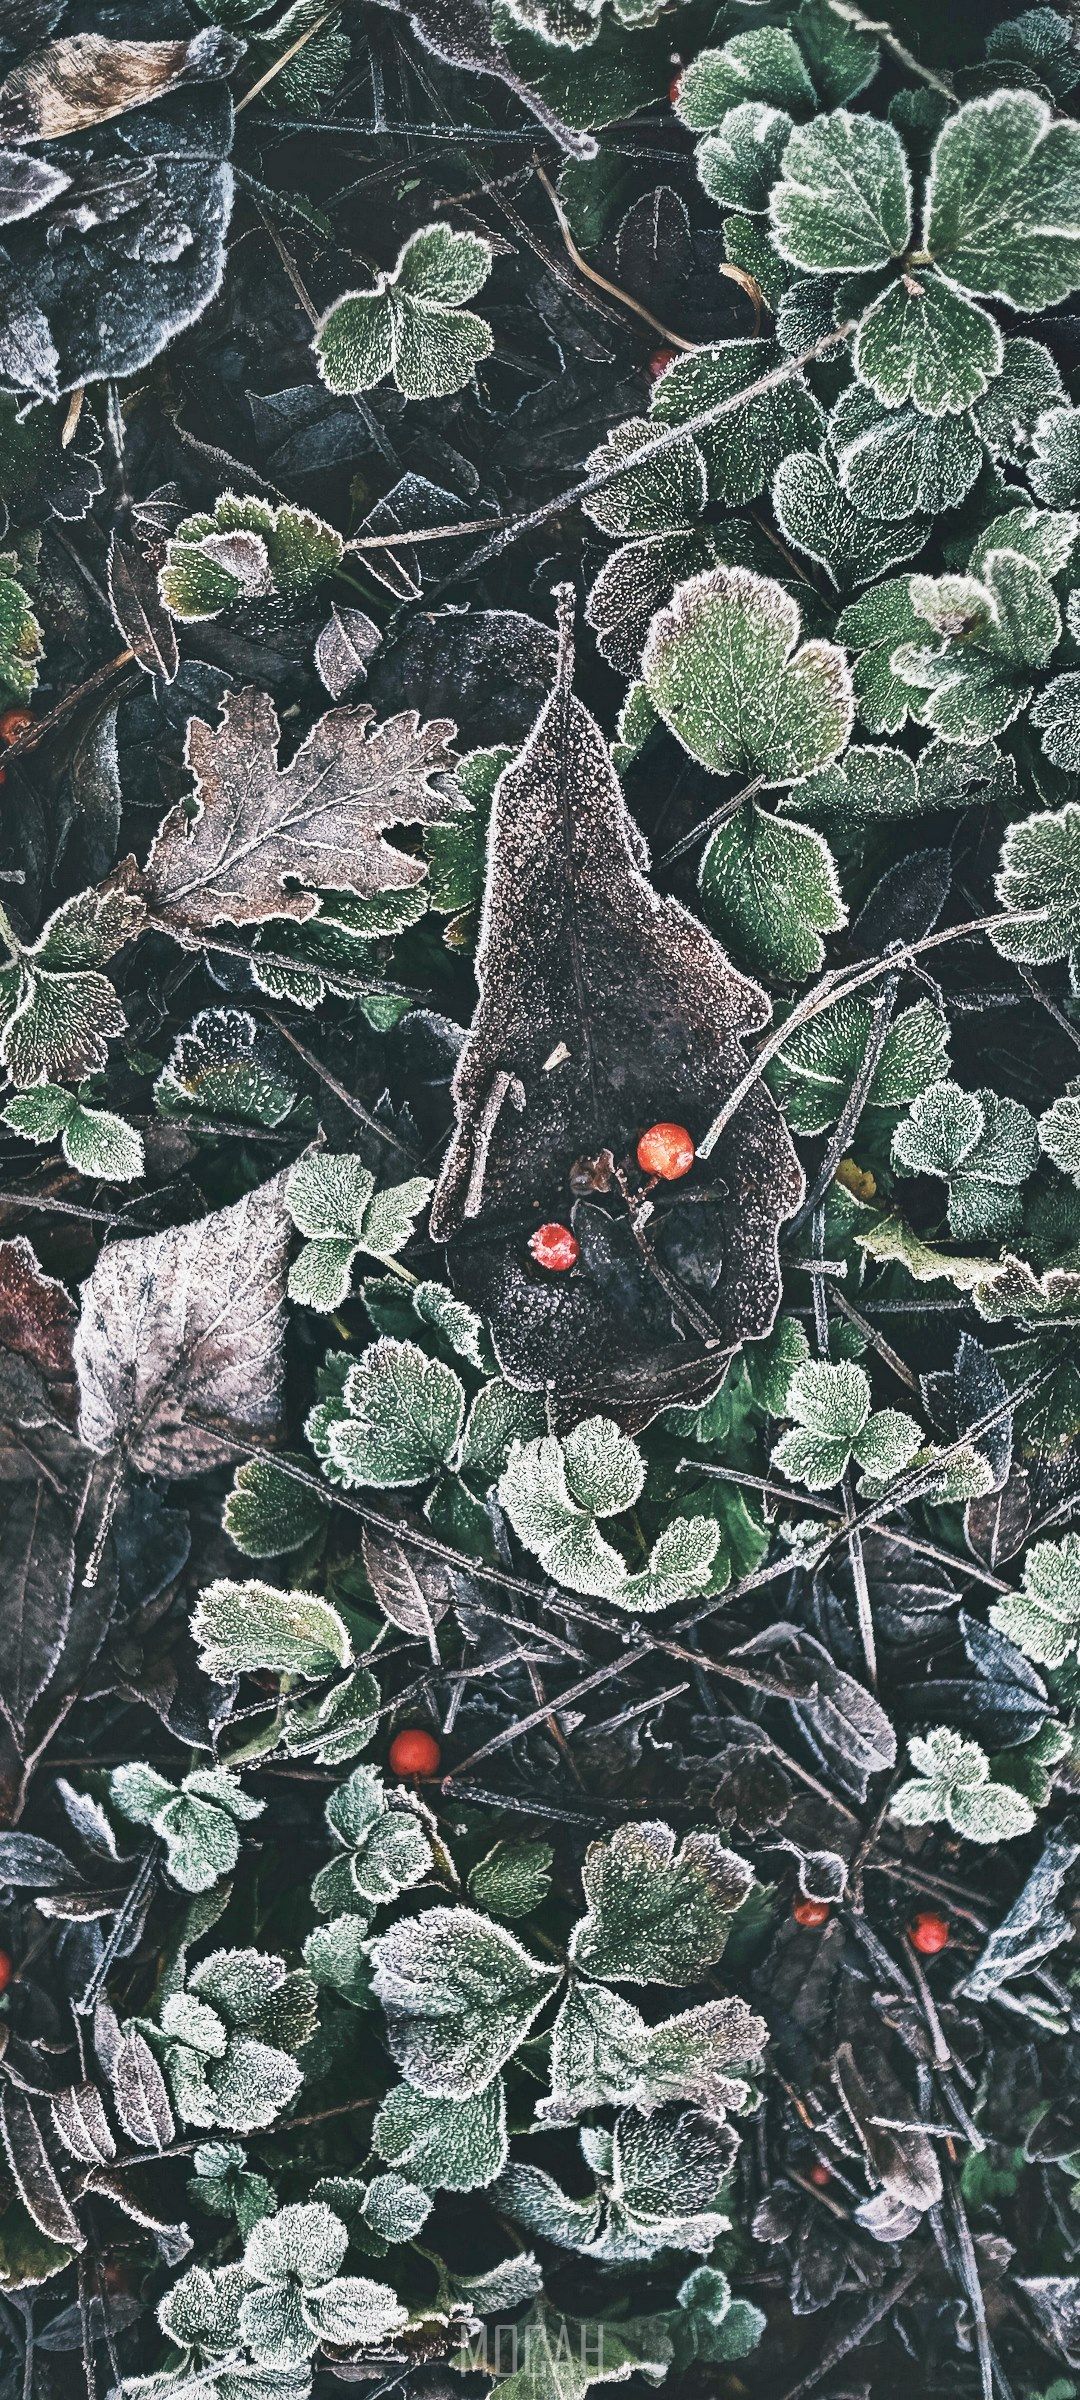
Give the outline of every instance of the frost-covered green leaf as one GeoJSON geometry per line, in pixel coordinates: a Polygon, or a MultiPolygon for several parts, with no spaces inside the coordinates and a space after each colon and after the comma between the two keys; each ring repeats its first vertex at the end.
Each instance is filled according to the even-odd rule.
{"type": "Polygon", "coordinates": [[[283,1590],[260,1581],[220,1579],[203,1589],[192,1615],[192,1635],[199,1648],[202,1671],[220,1679],[264,1671],[312,1679],[320,1678],[352,1663],[352,1650],[348,1631],[337,1609],[313,1593],[283,1590]]]}
{"type": "Polygon", "coordinates": [[[247,1460],[238,1467],[223,1509],[223,1527],[236,1547],[247,1557],[261,1558],[285,1555],[303,1546],[326,1526],[328,1503],[308,1480],[302,1481],[268,1458],[247,1460]]]}
{"type": "Polygon", "coordinates": [[[993,1603],[990,1621],[1033,1662],[1058,1670],[1080,1651],[1080,1535],[1068,1533],[1059,1541],[1036,1542],[1024,1558],[1022,1588],[993,1603]]]}
{"type": "Polygon", "coordinates": [[[911,233],[911,181],[903,146],[892,125],[840,109],[795,129],[784,153],[782,178],[773,191],[770,206],[771,231],[783,259],[810,273],[847,273],[885,267],[904,253],[911,233]]]}
{"type": "Polygon", "coordinates": [[[918,690],[897,671],[895,661],[902,644],[924,639],[924,624],[913,608],[908,577],[887,579],[844,608],[837,623],[838,638],[855,654],[851,671],[853,694],[860,722],[873,734],[894,733],[901,729],[920,696],[918,690]]]}
{"type": "Polygon", "coordinates": [[[130,1181],[142,1177],[146,1165],[142,1136],[115,1113],[85,1105],[61,1087],[47,1082],[11,1099],[2,1110],[4,1121],[24,1138],[39,1145],[59,1140],[63,1157],[78,1173],[103,1180],[130,1181]]]}
{"type": "Polygon", "coordinates": [[[388,1902],[423,1879],[432,1864],[431,1847],[421,1822],[405,1795],[388,1791],[374,1767],[358,1766],[326,1803],[326,1817],[337,1854],[316,1876],[311,1890],[315,1906],[330,1914],[358,1907],[364,1910],[388,1902]]]}
{"type": "Polygon", "coordinates": [[[913,690],[912,713],[944,740],[973,745],[997,734],[1012,724],[1031,699],[1033,671],[1047,666],[1061,636],[1061,616],[1056,597],[1041,567],[1015,550],[1003,549],[988,553],[981,580],[973,575],[911,576],[910,600],[917,617],[939,639],[936,649],[905,641],[894,653],[891,666],[913,690]]]}
{"type": "Polygon", "coordinates": [[[333,392],[365,392],[391,374],[405,399],[429,399],[452,394],[468,382],[474,367],[493,347],[489,325],[461,304],[477,295],[491,270],[492,248],[484,237],[439,223],[418,230],[405,244],[392,271],[379,274],[372,288],[343,294],[328,309],[316,327],[313,347],[320,374],[333,392]]]}
{"type": "Polygon", "coordinates": [[[902,751],[885,746],[855,746],[837,761],[800,782],[780,802],[784,811],[810,815],[841,831],[850,831],[877,817],[903,817],[919,813],[921,802],[917,765],[902,751]]]}
{"type": "Polygon", "coordinates": [[[850,499],[831,460],[823,453],[796,450],[783,460],[773,481],[773,509],[786,540],[823,566],[833,583],[843,592],[856,587],[922,550],[931,529],[928,517],[909,516],[903,521],[866,513],[850,499]]]}
{"type": "Polygon", "coordinates": [[[254,2226],[245,2245],[243,2266],[247,2291],[240,2308],[239,2333],[256,2361],[272,2366],[291,2365],[310,2357],[322,2341],[341,2349],[372,2348],[405,2326],[407,2312],[390,2286],[368,2278],[340,2274],[348,2243],[347,2225],[323,2202],[293,2203],[254,2226]]]}
{"type": "Polygon", "coordinates": [[[853,384],[841,395],[829,417],[829,437],[837,458],[841,484],[856,507],[870,517],[893,521],[923,513],[934,517],[966,498],[983,464],[983,446],[967,415],[932,418],[909,406],[884,407],[863,384],[853,384]]]}
{"type": "Polygon", "coordinates": [[[788,112],[758,101],[745,101],[727,111],[716,129],[697,146],[696,167],[705,192],[719,205],[764,215],[793,124],[788,112]]]}
{"type": "Polygon", "coordinates": [[[1035,699],[1030,710],[1030,721],[1039,729],[1043,751],[1054,765],[1071,774],[1080,773],[1080,672],[1074,671],[1053,678],[1035,699]]]}
{"type": "Polygon", "coordinates": [[[1071,953],[1080,949],[1080,806],[1068,802],[1060,811],[1036,814],[1007,828],[994,887],[1003,909],[1031,915],[1035,922],[995,925],[990,938],[1005,957],[1034,964],[1049,964],[1071,953]]]}
{"type": "Polygon", "coordinates": [[[249,2133],[271,2124],[299,2088],[303,2073],[295,2055],[315,2030],[315,1985],[304,1972],[289,1972],[282,1957],[254,1949],[216,1951],[198,1962],[181,1988],[174,1988],[162,2002],[158,2028],[150,2028],[163,2063],[176,2113],[189,2125],[249,2133]]]}
{"type": "Polygon", "coordinates": [[[234,1774],[221,1767],[197,1769],[187,1775],[178,1788],[147,1765],[128,1764],[112,1770],[109,1781],[112,1799],[123,1815],[137,1824],[148,1825],[165,1842],[167,1872],[182,1889],[191,1892],[207,1891],[235,1867],[241,1851],[238,1827],[261,1816],[265,1804],[244,1791],[234,1774]]]}
{"type": "Polygon", "coordinates": [[[1064,406],[1052,406],[1037,419],[1031,437],[1033,454],[1027,465],[1028,482],[1038,498],[1052,505],[1074,507],[1080,504],[1080,409],[1064,406]]]}
{"type": "Polygon", "coordinates": [[[1038,82],[1057,100],[1065,98],[1080,78],[1080,60],[1070,40],[1068,23],[1050,6],[1036,6],[990,29],[986,43],[987,58],[994,70],[1014,68],[1019,82],[1038,82]]]}
{"type": "Polygon", "coordinates": [[[684,1984],[695,1981],[723,1955],[734,1916],[752,1887],[753,1877],[745,1862],[709,1833],[691,1833],[678,1848],[673,1830],[662,1822],[624,1826],[608,1839],[590,1845],[581,1871],[587,1910],[571,1936],[571,1954],[578,1969],[592,1976],[642,1983],[684,1984]]]}
{"type": "Polygon", "coordinates": [[[937,273],[922,265],[891,283],[861,318],[855,335],[853,359],[859,378],[887,408],[909,403],[931,420],[964,412],[993,389],[1004,359],[1001,331],[987,311],[937,273]]]}
{"type": "Polygon", "coordinates": [[[155,1102],[163,1115],[230,1120],[272,1129],[283,1123],[295,1104],[297,1092],[280,1056],[283,1046],[245,1010],[213,1007],[199,1012],[186,1032],[178,1036],[170,1057],[154,1085],[155,1102]]]}
{"type": "Polygon", "coordinates": [[[846,657],[836,645],[815,639],[799,645],[802,619],[797,603],[779,583],[743,568],[718,567],[678,587],[671,605],[653,620],[644,650],[643,677],[654,706],[691,754],[715,772],[762,778],[768,784],[784,783],[827,763],[845,747],[853,719],[853,699],[846,657]]]}
{"type": "Polygon", "coordinates": [[[280,1738],[281,1747],[289,1756],[308,1757],[324,1767],[344,1767],[372,1742],[377,1728],[380,1691],[368,1668],[359,1665],[322,1695],[312,1698],[289,1697],[283,1706],[280,1738]]]}
{"type": "Polygon", "coordinates": [[[463,2100],[433,2096],[403,2083],[387,2092],[373,2126],[372,2143],[377,2155],[404,2170],[426,2190],[470,2191],[490,2184],[503,2171],[508,2155],[505,2086],[499,2076],[482,2090],[463,2100]]]}
{"type": "Polygon", "coordinates": [[[1002,90],[988,98],[968,102],[946,120],[934,150],[926,202],[925,247],[949,278],[972,292],[1003,299],[1031,312],[1064,300],[1080,278],[1080,125],[1055,117],[1047,103],[1032,92],[1002,90]]]}
{"type": "Polygon", "coordinates": [[[196,2146],[192,2157],[193,2175],[188,2188],[192,2199],[209,2212],[232,2219],[243,2239],[261,2216],[271,2213],[277,2204],[271,2185],[264,2176],[246,2168],[244,2148],[234,2143],[208,2142],[196,2146]]]}
{"type": "Polygon", "coordinates": [[[316,514],[288,505],[275,507],[260,499],[228,492],[219,496],[211,513],[185,518],[169,540],[160,577],[161,596],[172,614],[186,621],[205,621],[236,605],[277,596],[301,596],[333,574],[342,559],[342,536],[316,514]]]}
{"type": "Polygon", "coordinates": [[[20,949],[12,964],[0,967],[0,1060],[17,1086],[74,1081],[103,1070],[108,1061],[109,1043],[125,1030],[127,1019],[114,987],[100,970],[140,929],[145,915],[141,902],[118,890],[83,890],[57,907],[32,945],[20,949]]]}
{"type": "Polygon", "coordinates": [[[679,118],[694,131],[706,132],[719,128],[730,109],[745,102],[763,103],[804,115],[816,105],[816,95],[799,47],[791,34],[783,28],[759,27],[737,35],[718,48],[701,49],[680,79],[676,105],[679,118]]]}
{"type": "Polygon", "coordinates": [[[554,1852],[550,1844],[540,1839],[510,1838],[499,1841],[471,1870],[468,1881],[471,1895],[484,1910],[511,1920],[527,1916],[542,1903],[550,1887],[554,1852]]]}
{"type": "Polygon", "coordinates": [[[890,1813],[905,1825],[923,1825],[944,1821],[965,1838],[986,1844],[1011,1839],[1032,1830],[1036,1815],[1029,1801],[1011,1785],[992,1781],[988,1757],[977,1743],[966,1739],[950,1727],[938,1726],[925,1736],[910,1736],[908,1749],[915,1776],[897,1789],[890,1803],[890,1813]]]}
{"type": "Polygon", "coordinates": [[[632,1573],[622,1555],[600,1531],[598,1519],[623,1513],[634,1505],[642,1489],[645,1464],[637,1445],[608,1418],[583,1419],[564,1439],[553,1435],[514,1444],[499,1484],[499,1498],[519,1539],[538,1556],[546,1573],[566,1588],[644,1611],[660,1609],[706,1585],[719,1539],[718,1525],[703,1517],[674,1517],[659,1536],[646,1566],[632,1573]]]}
{"type": "Polygon", "coordinates": [[[588,2132],[581,2137],[584,2154],[597,2182],[591,2202],[570,2197],[542,2168],[511,2165],[495,2190],[498,2204],[528,2230],[605,2264],[651,2258],[666,2247],[707,2254],[731,2222],[725,2206],[725,2183],[735,2151],[728,2129],[714,2126],[703,2114],[673,2105],[645,2117],[630,2109],[617,2119],[613,2134],[588,2132]]]}
{"type": "Polygon", "coordinates": [[[820,438],[824,414],[799,375],[740,400],[774,372],[783,357],[775,342],[759,337],[707,344],[669,364],[654,386],[650,410],[652,424],[676,425],[711,409],[724,409],[713,425],[702,428],[694,439],[705,464],[709,500],[742,506],[766,491],[779,464],[788,453],[820,438]]]}
{"type": "Polygon", "coordinates": [[[301,1159],[291,1170],[285,1186],[285,1205],[297,1230],[308,1238],[290,1270],[288,1288],[294,1301],[330,1313],[348,1298],[354,1261],[361,1252],[383,1260],[395,1257],[413,1235],[416,1218],[434,1188],[429,1177],[414,1177],[399,1185],[375,1192],[375,1178],[356,1156],[318,1152],[301,1159]]]}
{"type": "Polygon", "coordinates": [[[1073,1084],[1042,1114],[1038,1124],[1038,1136],[1040,1147],[1058,1168],[1080,1187],[1080,1085],[1073,1084]]]}
{"type": "Polygon", "coordinates": [[[628,470],[585,501],[586,512],[600,529],[616,537],[639,538],[679,531],[691,526],[701,515],[708,495],[703,453],[691,438],[636,467],[632,464],[637,454],[657,445],[657,427],[642,419],[628,419],[617,425],[590,455],[586,465],[590,475],[610,469],[625,459],[628,470]]]}
{"type": "Polygon", "coordinates": [[[373,1943],[374,1989],[385,2010],[390,2050],[409,2083],[424,2094],[463,2101],[485,2089],[522,2042],[558,1980],[559,1970],[531,1954],[508,1930],[469,1908],[438,1906],[398,1923],[373,1943]]]}
{"type": "MultiPolygon", "coordinates": [[[[779,1054],[770,1071],[770,1082],[794,1131],[806,1134],[820,1133],[836,1119],[851,1090],[866,1051],[873,1021],[871,1003],[855,995],[838,1001],[798,1029],[779,1054]]],[[[944,1013],[925,998],[898,1013],[890,1026],[864,1104],[868,1110],[898,1110],[911,1104],[921,1092],[947,1074],[949,1059],[949,1029],[944,1013]]]]}
{"type": "Polygon", "coordinates": [[[752,2302],[733,2297],[727,2277],[718,2268],[703,2266],[694,2269],[680,2286],[676,2296],[677,2308],[669,2320],[674,2349],[675,2372],[682,2374],[695,2362],[708,2364],[746,2357],[760,2342],[768,2319],[752,2302]]]}
{"type": "Polygon", "coordinates": [[[824,837],[811,827],[773,816],[750,800],[709,838],[698,876],[704,914],[740,965],[771,980],[800,981],[819,970],[825,958],[822,936],[837,931],[847,920],[834,858],[824,837]]]}
{"type": "Polygon", "coordinates": [[[19,578],[19,561],[14,553],[0,554],[0,699],[6,704],[28,700],[37,683],[39,667],[44,654],[43,634],[19,578]]]}
{"type": "Polygon", "coordinates": [[[922,1443],[921,1429],[908,1414],[890,1409],[872,1412],[869,1378],[857,1363],[810,1360],[797,1370],[788,1389],[786,1412],[796,1420],[792,1429],[781,1437],[773,1453],[773,1465],[791,1480],[814,1490],[828,1489],[840,1482],[853,1458],[875,1485],[891,1479],[913,1460],[922,1443]]]}
{"type": "Polygon", "coordinates": [[[454,1454],[462,1431],[466,1395],[459,1377],[445,1363],[427,1356],[416,1343],[383,1336],[346,1373],[340,1401],[316,1408],[308,1422],[309,1436],[345,1485],[406,1486],[424,1481],[445,1466],[454,1454]]]}
{"type": "Polygon", "coordinates": [[[935,1084],[916,1099],[910,1113],[893,1134],[892,1159],[902,1173],[934,1175],[947,1182],[949,1227],[957,1240],[993,1240],[1010,1231],[1020,1216],[1019,1188],[1034,1171],[1038,1161],[1038,1137],[1034,1119],[1022,1104],[987,1087],[970,1093],[948,1080],[935,1084]]]}

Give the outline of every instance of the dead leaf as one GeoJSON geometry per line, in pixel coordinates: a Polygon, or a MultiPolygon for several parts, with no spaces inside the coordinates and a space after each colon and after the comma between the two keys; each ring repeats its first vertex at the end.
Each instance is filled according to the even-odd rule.
{"type": "Polygon", "coordinates": [[[893,2199],[921,2213],[941,2202],[943,2188],[939,2167],[929,2138],[917,2128],[916,2113],[908,2095],[879,2057],[865,2054],[862,2067],[857,2066],[851,2044],[844,2043],[836,2051],[834,2073],[838,2089],[876,2179],[893,2199]]]}
{"type": "Polygon", "coordinates": [[[13,69],[0,86],[0,139],[14,143],[63,139],[159,99],[182,83],[199,82],[228,75],[243,54],[243,44],[217,27],[207,26],[189,41],[122,41],[87,32],[48,42],[13,69]]]}
{"type": "Polygon", "coordinates": [[[452,723],[441,719],[422,726],[414,710],[377,725],[368,705],[330,710],[319,718],[284,771],[276,763],[280,724],[270,696],[253,686],[226,696],[220,729],[193,718],[188,727],[187,760],[195,776],[199,812],[193,821],[183,804],[169,813],[160,829],[141,877],[132,861],[127,873],[177,938],[190,941],[218,923],[251,924],[270,918],[307,919],[318,909],[317,891],[286,889],[287,878],[365,897],[421,882],[426,868],[382,838],[388,826],[442,823],[466,807],[450,780],[452,723]]]}
{"type": "Polygon", "coordinates": [[[63,1652],[71,1614],[75,1566],[73,1508],[43,1480],[10,1486],[0,1516],[0,1543],[6,1564],[0,1596],[0,1654],[3,1660],[0,1703],[16,1742],[23,1746],[30,1711],[52,1677],[63,1652]]]}
{"type": "Polygon", "coordinates": [[[0,1241],[0,1348],[31,1360],[47,1377],[67,1379],[73,1375],[72,1340],[77,1314],[74,1303],[64,1284],[43,1272],[30,1241],[22,1234],[0,1241]]]}
{"type": "Polygon", "coordinates": [[[276,1434],[279,1425],[286,1258],[292,1229],[281,1200],[280,1176],[233,1204],[191,1224],[107,1246],[82,1289],[82,1311],[73,1349],[80,1388],[79,1428],[83,1441],[96,1453],[121,1452],[141,1471],[182,1478],[246,1456],[245,1440],[276,1434]],[[220,1422],[223,1432],[207,1431],[195,1418],[220,1422]]]}
{"type": "Polygon", "coordinates": [[[733,1348],[770,1330],[780,1301],[778,1229],[800,1203],[803,1176],[778,1110],[759,1083],[728,1127],[727,1148],[666,1193],[634,1234],[625,1200],[572,1199],[574,1163],[608,1149],[632,1167],[637,1134],[657,1120],[675,1120],[699,1138],[746,1068],[742,1036],[766,1024],[771,1006],[761,988],[736,971],[712,935],[677,901],[657,895],[644,874],[644,844],[628,812],[599,727],[571,690],[572,646],[563,600],[558,679],[521,754],[505,770],[496,789],[477,973],[481,996],[453,1083],[457,1123],[431,1212],[432,1237],[447,1242],[454,1286],[489,1320],[503,1372],[525,1388],[550,1387],[560,1410],[588,1402],[641,1424],[659,1406],[715,1387],[733,1348]],[[574,1223],[584,1255],[572,1274],[549,1274],[532,1264],[527,1241],[536,1224],[551,1219],[574,1223]]]}

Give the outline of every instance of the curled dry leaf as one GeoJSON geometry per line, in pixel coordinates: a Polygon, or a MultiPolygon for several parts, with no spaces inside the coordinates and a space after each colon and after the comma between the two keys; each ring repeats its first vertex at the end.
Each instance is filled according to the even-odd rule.
{"type": "Polygon", "coordinates": [[[61,140],[162,98],[182,83],[203,81],[228,74],[242,55],[242,44],[216,26],[206,26],[189,41],[123,41],[84,31],[43,45],[10,72],[0,87],[0,139],[10,143],[61,140]]]}
{"type": "Polygon", "coordinates": [[[643,1126],[670,1119],[700,1135],[746,1068],[742,1037],[766,1024],[770,1005],[759,986],[736,971],[716,941],[677,901],[656,894],[643,871],[643,849],[596,722],[571,691],[572,647],[565,594],[558,679],[524,748],[504,772],[496,789],[477,972],[481,996],[453,1083],[457,1123],[430,1215],[433,1238],[447,1241],[454,1286],[489,1320],[502,1369],[518,1385],[552,1388],[558,1408],[581,1415],[594,1394],[609,1412],[641,1424],[662,1404],[713,1388],[735,1346],[770,1331],[779,1302],[778,1233],[802,1197],[802,1175],[780,1115],[761,1084],[749,1093],[672,1243],[664,1215],[633,1232],[621,1193],[608,1209],[572,1200],[571,1168],[607,1148],[627,1159],[643,1126]],[[583,1264],[572,1275],[546,1276],[529,1260],[528,1234],[540,1221],[582,1217],[583,1264]],[[710,1255],[705,1279],[695,1272],[702,1249],[710,1255]]]}

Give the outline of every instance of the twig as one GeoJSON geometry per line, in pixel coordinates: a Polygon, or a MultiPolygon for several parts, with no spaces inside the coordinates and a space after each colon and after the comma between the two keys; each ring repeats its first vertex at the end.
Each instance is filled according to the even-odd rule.
{"type": "Polygon", "coordinates": [[[904,68],[922,80],[955,106],[957,97],[950,81],[922,63],[893,30],[887,21],[868,18],[852,0],[826,0],[833,14],[855,29],[879,38],[904,68]]]}
{"type": "MultiPolygon", "coordinates": [[[[556,190],[538,159],[534,157],[533,164],[536,176],[551,202],[565,247],[575,266],[590,282],[637,315],[669,345],[684,352],[693,352],[701,346],[686,339],[669,328],[641,303],[604,276],[583,257],[575,242],[556,190]]],[[[740,283],[748,284],[750,280],[739,271],[721,266],[720,273],[735,274],[740,283]]],[[[760,324],[760,307],[756,304],[760,324]]]]}
{"type": "Polygon", "coordinates": [[[869,2332],[892,2310],[923,2271],[923,2258],[919,2254],[884,2292],[880,2293],[852,2327],[829,2345],[814,2368],[783,2395],[783,2400],[803,2400],[842,2359],[858,2347],[869,2332]]]}
{"type": "Polygon", "coordinates": [[[899,984],[899,974],[888,975],[880,992],[871,1003],[871,1022],[859,1069],[842,1108],[807,1197],[789,1226],[789,1238],[813,1215],[834,1181],[837,1168],[849,1149],[866,1103],[891,1025],[899,984]]]}
{"type": "Polygon", "coordinates": [[[340,0],[332,0],[330,4],[265,71],[255,83],[235,104],[234,114],[239,115],[250,105],[314,37],[328,24],[340,5],[340,0]]]}
{"type": "Polygon", "coordinates": [[[308,1049],[274,1013],[267,1011],[267,1019],[275,1030],[348,1110],[374,1134],[401,1153],[412,1164],[415,1160],[415,1152],[370,1112],[313,1052],[308,1049]]]}

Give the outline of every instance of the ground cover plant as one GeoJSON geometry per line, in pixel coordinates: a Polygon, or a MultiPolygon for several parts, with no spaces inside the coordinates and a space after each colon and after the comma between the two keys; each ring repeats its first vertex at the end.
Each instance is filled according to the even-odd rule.
{"type": "Polygon", "coordinates": [[[0,34],[0,2400],[327,2400],[342,2385],[410,2400],[580,2400],[606,2384],[735,2400],[1080,2400],[1080,411],[1080,37],[1073,9],[900,0],[888,19],[822,0],[5,0],[0,34]]]}

